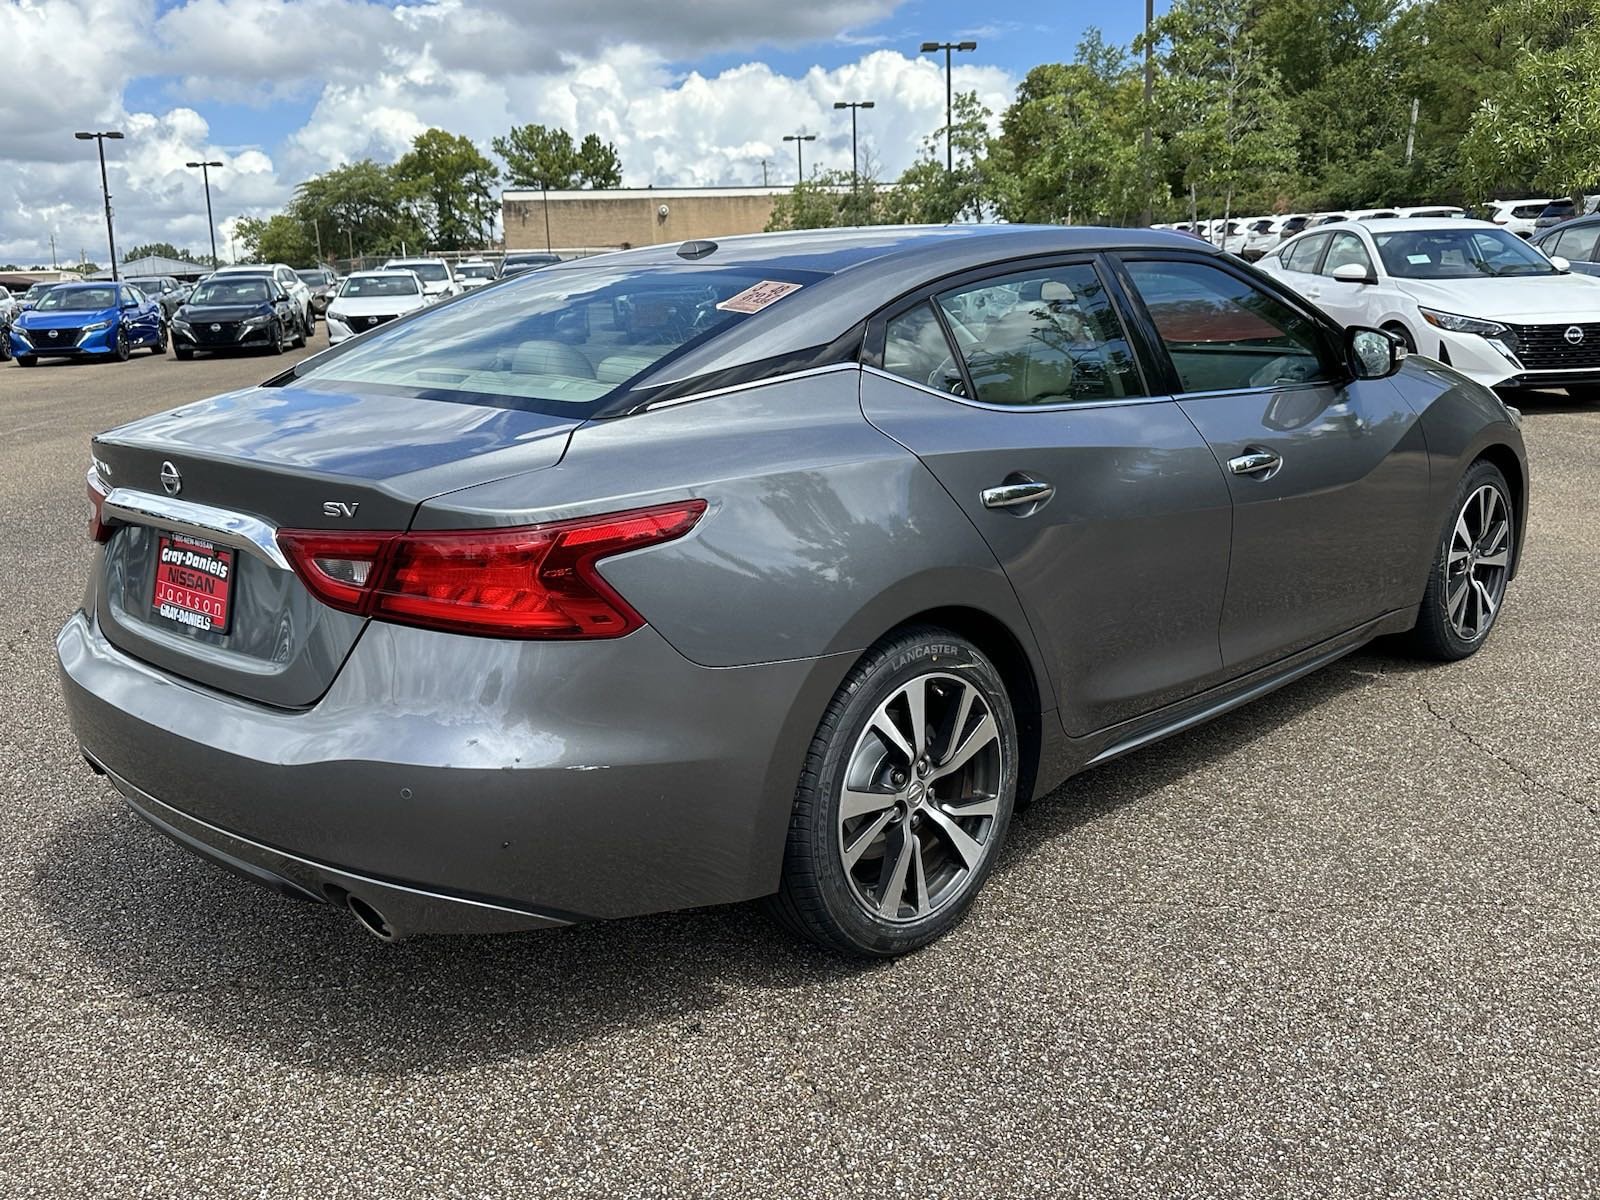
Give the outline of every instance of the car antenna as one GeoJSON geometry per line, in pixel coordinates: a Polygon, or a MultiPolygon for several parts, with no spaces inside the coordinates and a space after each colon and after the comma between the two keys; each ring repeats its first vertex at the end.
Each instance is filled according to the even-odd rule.
{"type": "Polygon", "coordinates": [[[677,255],[689,260],[697,260],[707,256],[718,248],[716,242],[708,240],[688,240],[681,244],[676,251],[677,255]]]}

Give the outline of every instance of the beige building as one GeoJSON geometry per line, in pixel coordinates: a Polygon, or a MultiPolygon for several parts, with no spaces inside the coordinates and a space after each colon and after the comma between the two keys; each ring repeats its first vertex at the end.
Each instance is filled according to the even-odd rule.
{"type": "Polygon", "coordinates": [[[552,249],[564,252],[611,249],[760,232],[766,227],[775,198],[792,190],[787,186],[773,187],[679,188],[633,188],[598,190],[516,190],[503,192],[503,226],[506,250],[552,249]]]}

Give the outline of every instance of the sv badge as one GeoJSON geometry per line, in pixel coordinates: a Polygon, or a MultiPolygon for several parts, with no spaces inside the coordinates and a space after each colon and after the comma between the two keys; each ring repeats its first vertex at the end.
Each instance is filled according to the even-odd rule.
{"type": "Polygon", "coordinates": [[[325,517],[334,518],[343,518],[347,519],[354,518],[359,507],[359,502],[326,501],[322,506],[322,512],[325,517]]]}

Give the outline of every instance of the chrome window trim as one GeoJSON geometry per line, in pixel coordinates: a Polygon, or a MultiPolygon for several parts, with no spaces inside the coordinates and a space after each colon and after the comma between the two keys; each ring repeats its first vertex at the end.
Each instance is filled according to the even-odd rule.
{"type": "Polygon", "coordinates": [[[990,403],[956,395],[926,385],[871,365],[862,365],[862,371],[884,379],[894,381],[951,402],[986,411],[1010,413],[1030,413],[1081,410],[1089,408],[1121,407],[1170,402],[1176,398],[1171,395],[1164,395],[1093,399],[1034,405],[1014,405],[990,403]]]}
{"type": "Polygon", "coordinates": [[[193,502],[117,486],[106,495],[101,507],[103,519],[124,523],[156,527],[182,533],[245,551],[282,570],[292,569],[276,542],[276,526],[255,517],[193,502]]]}
{"type": "Polygon", "coordinates": [[[853,362],[831,364],[772,376],[647,403],[636,411],[643,412],[657,411],[693,401],[725,395],[779,383],[814,377],[841,371],[856,371],[864,369],[860,364],[853,362]]]}

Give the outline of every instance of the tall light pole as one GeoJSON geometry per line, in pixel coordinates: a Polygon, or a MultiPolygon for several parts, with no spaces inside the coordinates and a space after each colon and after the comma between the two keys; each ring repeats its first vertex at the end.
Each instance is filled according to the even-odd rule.
{"type": "Polygon", "coordinates": [[[99,159],[111,264],[113,282],[120,280],[116,256],[109,189],[107,178],[103,145],[105,139],[123,140],[124,134],[119,131],[109,131],[87,132],[75,132],[74,137],[79,140],[96,140],[99,153],[99,159]]]}
{"type": "Polygon", "coordinates": [[[794,142],[796,146],[798,179],[802,183],[804,179],[803,164],[803,143],[810,141],[815,141],[817,135],[804,133],[803,129],[799,133],[791,135],[784,135],[782,140],[786,142],[794,142]]]}
{"type": "Polygon", "coordinates": [[[223,167],[223,163],[219,161],[205,161],[201,162],[189,162],[185,165],[191,169],[202,169],[206,201],[207,212],[212,254],[212,265],[214,269],[218,264],[216,241],[211,199],[209,189],[209,168],[214,167],[223,167]]]}
{"type": "Polygon", "coordinates": [[[835,110],[849,109],[851,113],[852,131],[852,192],[859,191],[859,160],[857,146],[857,117],[859,109],[871,109],[875,107],[875,101],[836,101],[833,106],[835,110]]]}
{"type": "Polygon", "coordinates": [[[1143,96],[1144,108],[1144,127],[1142,136],[1145,198],[1142,221],[1147,228],[1152,222],[1151,194],[1153,189],[1153,181],[1151,176],[1153,71],[1153,44],[1151,40],[1151,29],[1154,17],[1154,0],[1145,0],[1143,96]]]}
{"type": "Polygon", "coordinates": [[[947,172],[953,173],[953,147],[952,142],[953,108],[952,52],[976,51],[977,42],[969,40],[958,42],[925,42],[921,44],[920,52],[925,53],[944,51],[946,62],[947,104],[947,172]]]}

